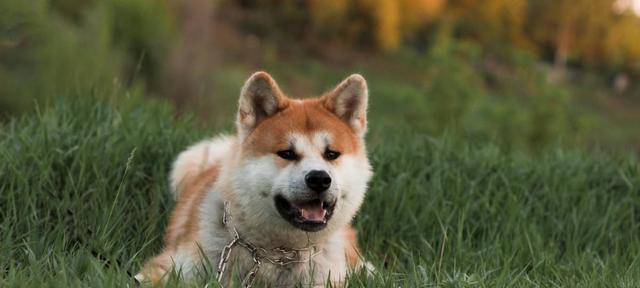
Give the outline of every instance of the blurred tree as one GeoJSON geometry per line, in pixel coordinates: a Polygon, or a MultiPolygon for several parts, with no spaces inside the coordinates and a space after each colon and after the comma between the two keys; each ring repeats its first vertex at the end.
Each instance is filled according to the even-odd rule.
{"type": "Polygon", "coordinates": [[[419,46],[424,42],[437,45],[436,40],[411,41],[416,38],[433,39],[440,25],[453,26],[453,38],[470,40],[484,46],[484,51],[499,56],[512,46],[535,53],[552,62],[554,75],[561,76],[569,61],[592,67],[611,64],[612,58],[618,63],[626,61],[634,62],[637,38],[634,34],[640,30],[635,24],[639,16],[615,8],[619,0],[483,0],[398,0],[394,1],[376,0],[280,0],[247,0],[239,2],[243,8],[257,13],[252,25],[258,31],[279,37],[276,42],[291,43],[288,39],[316,44],[310,46],[322,49],[337,44],[346,48],[371,48],[379,50],[394,50],[407,43],[414,43],[419,46]]]}
{"type": "Polygon", "coordinates": [[[151,2],[144,0],[109,0],[107,6],[110,14],[108,18],[115,48],[119,49],[123,54],[125,64],[123,72],[125,84],[130,85],[135,81],[141,80],[150,91],[161,83],[161,72],[175,36],[175,24],[166,1],[157,1],[151,2]]]}
{"type": "Polygon", "coordinates": [[[172,0],[170,5],[175,13],[176,27],[179,31],[180,41],[173,46],[164,64],[163,82],[161,86],[164,95],[170,97],[179,109],[184,109],[188,103],[199,103],[205,97],[211,97],[211,81],[216,61],[217,52],[213,29],[214,24],[215,2],[208,0],[192,0],[188,1],[172,0]]]}
{"type": "Polygon", "coordinates": [[[400,0],[396,1],[374,0],[363,0],[373,20],[370,27],[366,27],[371,30],[370,35],[373,35],[373,41],[376,46],[385,50],[391,50],[399,47],[404,39],[410,38],[424,25],[432,21],[442,13],[446,3],[444,0],[400,0]]]}
{"type": "MultiPolygon", "coordinates": [[[[400,41],[413,38],[415,34],[420,32],[426,26],[431,26],[442,17],[445,10],[447,2],[444,0],[405,0],[403,1],[399,1],[400,17],[400,33],[401,37],[400,41]]],[[[403,43],[397,43],[395,48],[403,43]]]]}
{"type": "Polygon", "coordinates": [[[94,0],[49,0],[50,4],[52,8],[53,8],[66,18],[71,19],[75,21],[80,21],[83,15],[82,14],[86,12],[87,8],[93,5],[94,0]]]}
{"type": "Polygon", "coordinates": [[[618,66],[624,70],[639,69],[640,63],[640,32],[640,19],[632,11],[627,11],[615,17],[613,25],[603,39],[604,59],[608,63],[618,66]]]}
{"type": "Polygon", "coordinates": [[[405,39],[412,37],[418,30],[441,14],[446,4],[446,0],[400,0],[396,1],[374,0],[356,0],[352,1],[340,0],[325,1],[317,0],[302,1],[290,0],[280,1],[262,0],[249,3],[243,0],[241,6],[249,9],[253,8],[264,11],[270,11],[271,17],[263,17],[264,23],[275,24],[290,36],[301,38],[305,40],[322,42],[324,40],[350,45],[371,46],[385,50],[391,50],[399,47],[405,39]],[[277,17],[278,21],[270,20],[277,17]]]}
{"type": "Polygon", "coordinates": [[[573,58],[587,65],[593,65],[604,63],[606,53],[605,40],[610,35],[615,24],[614,6],[617,0],[601,0],[597,1],[587,0],[531,0],[528,26],[533,39],[539,46],[554,50],[552,58],[554,65],[553,78],[561,77],[568,61],[573,58]]]}
{"type": "Polygon", "coordinates": [[[399,2],[401,1],[392,1],[379,0],[373,1],[375,4],[372,9],[375,27],[371,27],[374,29],[375,41],[378,46],[387,50],[397,48],[400,43],[401,37],[401,19],[402,17],[399,2]]]}
{"type": "Polygon", "coordinates": [[[509,44],[519,47],[526,48],[530,46],[528,39],[524,33],[524,24],[526,23],[527,9],[527,0],[487,0],[483,1],[467,0],[449,0],[449,10],[456,22],[456,33],[461,37],[474,39],[484,46],[491,47],[495,47],[500,45],[509,44]]]}

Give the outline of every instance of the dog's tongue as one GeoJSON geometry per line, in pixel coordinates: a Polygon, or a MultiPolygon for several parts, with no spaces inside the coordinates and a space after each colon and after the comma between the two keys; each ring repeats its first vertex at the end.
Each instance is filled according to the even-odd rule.
{"type": "Polygon", "coordinates": [[[303,219],[308,221],[321,222],[325,222],[326,210],[322,206],[322,202],[318,201],[308,203],[295,205],[301,211],[303,219]]]}

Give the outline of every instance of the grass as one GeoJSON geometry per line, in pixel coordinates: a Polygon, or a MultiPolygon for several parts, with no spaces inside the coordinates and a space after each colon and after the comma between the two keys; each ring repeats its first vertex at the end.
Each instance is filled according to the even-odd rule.
{"type": "MultiPolygon", "coordinates": [[[[376,173],[363,208],[355,221],[365,255],[379,270],[373,279],[356,274],[348,280],[353,286],[382,287],[640,287],[640,167],[634,158],[564,150],[549,150],[534,157],[504,152],[489,144],[464,143],[383,129],[374,125],[368,139],[371,157],[376,173]]],[[[174,119],[171,110],[161,103],[136,102],[116,105],[104,101],[94,104],[85,99],[71,103],[61,103],[0,127],[0,287],[121,287],[134,284],[131,278],[145,259],[161,248],[163,231],[173,203],[168,194],[167,175],[172,159],[191,142],[215,133],[183,119],[174,119]]]]}

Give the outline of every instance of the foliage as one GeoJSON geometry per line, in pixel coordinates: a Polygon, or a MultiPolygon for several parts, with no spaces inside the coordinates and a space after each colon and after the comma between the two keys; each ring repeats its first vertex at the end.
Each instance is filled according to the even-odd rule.
{"type": "Polygon", "coordinates": [[[454,26],[455,36],[459,39],[470,39],[485,47],[514,46],[537,53],[544,58],[564,64],[568,60],[592,66],[613,66],[630,70],[637,70],[640,59],[640,41],[637,36],[640,17],[626,8],[621,8],[617,0],[592,1],[588,0],[571,1],[533,0],[410,0],[392,1],[370,0],[344,1],[278,1],[240,1],[254,4],[244,6],[256,28],[282,42],[299,41],[319,44],[318,50],[333,43],[347,44],[361,48],[375,47],[382,50],[395,50],[404,44],[419,43],[416,39],[432,37],[433,28],[448,22],[454,26]],[[275,28],[278,34],[266,32],[266,27],[275,28]]]}
{"type": "MultiPolygon", "coordinates": [[[[488,62],[484,60],[483,50],[472,42],[462,42],[451,39],[445,33],[435,46],[424,55],[408,51],[392,55],[400,64],[389,65],[385,61],[380,68],[375,64],[336,69],[324,64],[305,60],[274,63],[266,66],[267,70],[273,73],[285,91],[293,97],[307,96],[290,90],[294,86],[309,83],[302,91],[326,91],[345,76],[342,71],[357,71],[366,77],[370,86],[370,120],[391,130],[408,128],[417,133],[433,135],[446,135],[470,141],[491,142],[505,149],[535,152],[558,146],[585,146],[595,143],[610,145],[610,133],[617,129],[610,128],[607,132],[595,128],[609,124],[604,120],[575,105],[575,93],[572,87],[550,83],[531,55],[513,50],[506,50],[502,58],[488,62]]],[[[217,99],[217,106],[235,107],[236,95],[234,90],[217,92],[228,96],[217,99]]],[[[234,81],[239,87],[250,70],[235,79],[230,79],[225,75],[225,82],[234,81]]],[[[230,107],[226,113],[220,111],[230,119],[234,110],[230,107]]]]}
{"type": "MultiPolygon", "coordinates": [[[[391,127],[411,128],[417,133],[444,135],[496,143],[502,148],[535,152],[559,145],[625,147],[634,146],[640,137],[632,122],[638,120],[637,116],[614,121],[617,112],[606,111],[608,101],[615,99],[609,85],[615,79],[631,79],[626,96],[635,97],[637,72],[632,72],[636,38],[625,35],[635,31],[638,18],[631,13],[592,14],[591,8],[609,4],[575,4],[576,22],[567,23],[572,38],[581,33],[595,33],[590,38],[566,43],[569,62],[585,58],[597,65],[601,55],[609,67],[564,81],[549,81],[549,65],[540,61],[553,54],[558,34],[549,34],[561,21],[567,3],[492,0],[487,2],[461,0],[345,1],[226,1],[216,7],[220,23],[211,42],[197,34],[211,31],[192,27],[211,23],[201,19],[209,14],[197,14],[192,22],[183,21],[191,14],[172,1],[122,0],[95,1],[57,0],[17,1],[0,1],[0,115],[5,117],[19,114],[35,104],[46,106],[61,95],[83,95],[95,93],[109,97],[121,97],[120,89],[172,99],[180,109],[193,111],[216,126],[227,125],[235,110],[238,91],[246,77],[258,69],[273,72],[282,86],[294,97],[316,94],[331,87],[349,72],[361,72],[371,84],[372,120],[391,127]],[[236,43],[225,33],[226,25],[246,33],[236,43]],[[341,56],[337,62],[314,53],[318,48],[341,56]],[[222,51],[218,67],[210,68],[212,58],[213,50],[222,51]],[[597,50],[586,53],[577,50],[590,47],[597,50]],[[607,26],[617,33],[605,34],[607,26]],[[233,11],[230,2],[242,7],[233,11]],[[204,39],[197,43],[185,43],[194,39],[204,39]],[[255,63],[247,63],[246,58],[257,59],[255,63]],[[227,19],[239,17],[238,23],[227,19]]],[[[205,0],[189,5],[189,9],[203,8],[205,0]]]]}
{"type": "MultiPolygon", "coordinates": [[[[383,129],[374,122],[369,136],[370,154],[376,172],[364,206],[356,221],[363,253],[378,269],[376,276],[354,275],[348,281],[355,286],[378,287],[400,286],[489,287],[575,286],[596,287],[636,287],[640,282],[637,256],[640,252],[640,228],[637,208],[640,201],[640,165],[629,158],[559,149],[543,153],[534,159],[517,153],[503,153],[494,146],[481,144],[455,144],[450,141],[383,129]]],[[[162,234],[172,203],[166,179],[172,159],[191,142],[211,134],[182,120],[173,121],[171,110],[161,103],[149,103],[132,94],[130,100],[113,104],[93,100],[86,94],[83,101],[61,103],[5,125],[0,135],[0,246],[0,286],[7,287],[108,287],[134,285],[131,274],[138,270],[144,259],[161,249],[162,234]]]]}
{"type": "Polygon", "coordinates": [[[171,23],[162,7],[144,0],[99,2],[93,5],[88,2],[84,5],[78,5],[68,1],[56,1],[52,2],[41,0],[32,1],[6,0],[0,2],[0,87],[0,95],[7,95],[0,98],[0,110],[16,111],[32,105],[35,100],[44,103],[50,99],[76,91],[88,92],[95,89],[106,94],[122,85],[131,86],[153,84],[159,81],[157,73],[172,39],[171,23]]]}
{"type": "Polygon", "coordinates": [[[247,1],[254,4],[248,6],[250,22],[254,21],[262,24],[253,24],[254,32],[262,32],[270,36],[281,39],[294,38],[323,45],[322,42],[328,41],[332,44],[340,43],[352,46],[364,47],[373,45],[384,50],[392,50],[398,48],[407,37],[419,30],[426,24],[434,21],[445,7],[445,0],[408,0],[392,1],[368,0],[346,1],[342,0],[330,1],[320,1],[316,0],[304,2],[292,0],[284,1],[277,1],[264,0],[260,1],[247,1]],[[264,31],[265,24],[276,28],[276,34],[264,31]]]}
{"type": "Polygon", "coordinates": [[[527,0],[498,0],[484,1],[462,0],[451,0],[449,6],[456,23],[456,33],[464,37],[468,37],[472,38],[483,46],[493,47],[509,43],[509,45],[525,48],[530,48],[529,40],[524,33],[524,25],[527,18],[528,5],[527,0]]]}

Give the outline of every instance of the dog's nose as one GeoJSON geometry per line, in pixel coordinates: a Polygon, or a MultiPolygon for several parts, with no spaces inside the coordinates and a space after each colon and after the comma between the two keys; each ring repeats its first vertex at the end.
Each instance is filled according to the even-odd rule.
{"type": "Polygon", "coordinates": [[[331,178],[327,172],[320,170],[313,170],[308,173],[305,177],[305,181],[307,186],[312,190],[318,193],[321,193],[325,191],[330,187],[331,183],[331,178]]]}

